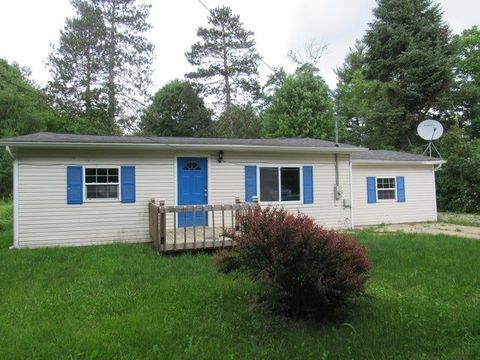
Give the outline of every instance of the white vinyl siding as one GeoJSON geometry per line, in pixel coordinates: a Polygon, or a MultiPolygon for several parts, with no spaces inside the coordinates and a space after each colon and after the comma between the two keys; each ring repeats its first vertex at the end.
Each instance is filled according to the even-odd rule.
{"type": "MultiPolygon", "coordinates": [[[[310,204],[297,203],[291,204],[285,202],[277,205],[295,213],[299,211],[313,217],[319,223],[329,228],[349,228],[351,224],[351,209],[343,207],[343,199],[350,199],[350,168],[348,155],[339,155],[339,172],[340,184],[343,190],[343,198],[339,200],[334,200],[335,172],[334,154],[311,154],[263,153],[235,153],[225,152],[223,163],[218,163],[215,156],[210,160],[211,168],[209,204],[231,203],[237,195],[243,201],[245,201],[245,165],[256,165],[258,177],[258,166],[268,166],[275,165],[285,167],[293,167],[307,165],[311,165],[313,169],[314,202],[310,204]]],[[[216,225],[222,218],[217,214],[216,225]]],[[[257,195],[259,194],[258,179],[257,180],[257,195]]]]}
{"type": "Polygon", "coordinates": [[[65,150],[60,151],[40,150],[30,151],[22,150],[19,154],[19,247],[36,247],[62,245],[81,245],[120,242],[139,242],[150,241],[148,234],[148,216],[147,205],[150,198],[162,198],[172,205],[175,201],[174,192],[174,154],[162,152],[105,151],[65,150]],[[66,192],[66,165],[99,166],[120,166],[127,164],[136,166],[136,203],[124,204],[118,201],[87,201],[80,205],[67,205],[66,192]]]}
{"type": "MultiPolygon", "coordinates": [[[[143,242],[150,241],[148,234],[148,203],[150,199],[165,200],[166,205],[174,205],[176,201],[176,156],[188,156],[193,154],[176,153],[163,151],[107,150],[98,151],[88,150],[24,150],[19,151],[18,160],[19,183],[18,194],[19,247],[68,246],[109,243],[114,242],[143,242]],[[136,170],[136,202],[131,204],[123,204],[119,202],[105,202],[89,201],[79,205],[67,205],[66,192],[66,166],[71,165],[102,167],[126,165],[134,165],[136,170]]],[[[245,201],[245,184],[244,171],[245,165],[270,164],[299,166],[306,165],[313,165],[314,193],[314,204],[281,204],[287,209],[293,212],[301,211],[313,217],[321,224],[330,228],[346,228],[351,226],[351,209],[343,207],[343,200],[334,200],[335,167],[333,154],[316,155],[276,153],[231,152],[226,151],[224,155],[225,162],[218,163],[216,154],[199,152],[195,155],[208,157],[208,200],[209,204],[232,204],[236,196],[245,201]]],[[[350,199],[350,168],[348,155],[340,155],[339,160],[340,183],[343,189],[345,199],[350,199]]],[[[217,227],[221,222],[221,215],[217,211],[215,220],[217,227]]],[[[231,223],[231,218],[226,216],[226,226],[231,223]]]]}
{"type": "MultiPolygon", "coordinates": [[[[436,200],[433,165],[420,165],[412,164],[411,166],[405,165],[386,164],[378,165],[360,165],[353,162],[353,178],[352,185],[354,197],[353,200],[353,209],[354,225],[376,225],[380,224],[436,221],[436,200]],[[399,202],[396,200],[385,200],[377,199],[377,203],[367,203],[367,188],[366,177],[387,178],[395,178],[398,176],[404,176],[405,180],[405,202],[399,202]]],[[[379,190],[377,183],[377,193],[379,190]]]]}

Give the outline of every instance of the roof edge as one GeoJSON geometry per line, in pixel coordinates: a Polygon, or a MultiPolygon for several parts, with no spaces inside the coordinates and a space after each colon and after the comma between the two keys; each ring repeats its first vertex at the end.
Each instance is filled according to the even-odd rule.
{"type": "Polygon", "coordinates": [[[372,160],[356,159],[352,159],[352,164],[367,165],[390,165],[394,164],[399,165],[440,165],[445,163],[448,161],[441,159],[423,160],[372,160]]]}
{"type": "Polygon", "coordinates": [[[352,146],[352,147],[302,147],[271,145],[251,145],[229,144],[192,144],[164,143],[133,143],[87,142],[67,142],[37,141],[10,141],[6,140],[0,140],[1,145],[19,148],[97,148],[116,149],[120,148],[143,149],[199,150],[206,150],[211,149],[215,150],[228,149],[240,151],[241,150],[269,150],[297,152],[331,153],[345,153],[364,152],[369,150],[366,148],[352,146]]]}

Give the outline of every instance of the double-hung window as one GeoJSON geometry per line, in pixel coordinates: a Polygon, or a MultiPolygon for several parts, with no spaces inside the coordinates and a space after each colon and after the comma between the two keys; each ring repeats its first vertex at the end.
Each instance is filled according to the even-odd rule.
{"type": "Polygon", "coordinates": [[[262,202],[286,202],[301,201],[301,171],[300,167],[264,166],[266,167],[259,167],[259,178],[260,200],[262,202]]]}
{"type": "Polygon", "coordinates": [[[85,167],[85,175],[86,199],[90,200],[97,199],[107,199],[114,200],[119,199],[119,167],[85,167]]]}
{"type": "Polygon", "coordinates": [[[396,198],[396,179],[394,178],[377,178],[377,196],[378,200],[395,200],[396,198]]]}

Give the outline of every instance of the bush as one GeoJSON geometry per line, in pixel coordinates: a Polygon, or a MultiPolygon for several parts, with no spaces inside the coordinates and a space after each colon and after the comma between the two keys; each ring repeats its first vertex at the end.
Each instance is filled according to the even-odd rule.
{"type": "Polygon", "coordinates": [[[365,247],[359,245],[348,235],[325,229],[317,224],[310,218],[302,214],[293,215],[282,209],[267,208],[241,218],[242,228],[240,235],[231,232],[226,235],[238,243],[229,256],[223,253],[221,261],[217,260],[217,264],[222,270],[239,269],[246,272],[261,284],[262,292],[260,298],[261,302],[274,312],[296,317],[314,316],[319,317],[329,317],[344,306],[350,299],[363,294],[370,266],[365,247]]]}
{"type": "Polygon", "coordinates": [[[12,222],[13,212],[12,203],[10,202],[4,202],[0,200],[0,231],[2,231],[6,230],[12,226],[12,222]]]}

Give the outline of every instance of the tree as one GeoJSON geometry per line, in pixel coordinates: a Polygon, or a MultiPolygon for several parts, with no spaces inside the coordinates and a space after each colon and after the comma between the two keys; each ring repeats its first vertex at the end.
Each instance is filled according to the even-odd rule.
{"type": "Polygon", "coordinates": [[[438,191],[438,203],[441,211],[472,212],[476,213],[480,212],[480,191],[478,185],[480,182],[480,139],[471,139],[466,132],[459,127],[453,126],[437,144],[440,151],[447,161],[436,174],[437,187],[438,191]]]}
{"type": "Polygon", "coordinates": [[[141,120],[141,129],[145,135],[170,136],[206,136],[211,124],[211,113],[205,106],[202,98],[199,97],[197,92],[188,82],[179,80],[174,80],[161,88],[155,95],[152,103],[146,110],[141,120]]]}
{"type": "Polygon", "coordinates": [[[341,126],[342,131],[341,136],[341,141],[359,145],[364,145],[367,140],[367,130],[366,125],[372,100],[373,92],[373,81],[365,80],[365,69],[364,56],[365,47],[362,42],[357,41],[355,48],[350,50],[346,57],[343,65],[339,68],[335,70],[338,80],[335,92],[335,113],[341,126]]]}
{"type": "MultiPolygon", "coordinates": [[[[16,136],[42,131],[64,131],[65,127],[65,119],[61,118],[49,105],[47,96],[36,86],[28,79],[30,72],[28,69],[20,67],[17,63],[9,64],[5,59],[0,59],[0,138],[16,136]]],[[[8,196],[11,192],[12,178],[12,159],[5,149],[1,147],[0,152],[0,197],[8,196]]]]}
{"type": "Polygon", "coordinates": [[[240,138],[258,138],[261,129],[260,125],[260,121],[258,116],[251,105],[241,105],[243,106],[233,105],[224,111],[214,125],[212,135],[217,137],[240,138]]]}
{"type": "Polygon", "coordinates": [[[72,0],[77,16],[68,20],[61,34],[59,45],[52,52],[49,62],[53,79],[52,84],[54,95],[68,89],[66,98],[81,100],[65,104],[74,106],[74,112],[84,109],[81,115],[90,118],[96,118],[100,115],[96,112],[91,116],[89,111],[94,101],[105,115],[106,126],[111,132],[115,130],[115,126],[125,129],[132,129],[137,115],[143,107],[146,100],[152,71],[151,66],[153,58],[153,45],[146,40],[145,33],[151,27],[147,21],[151,5],[138,4],[136,0],[72,0]]]}
{"type": "Polygon", "coordinates": [[[311,71],[300,70],[293,75],[287,76],[282,85],[275,93],[272,98],[271,106],[265,110],[262,120],[262,135],[266,137],[309,137],[321,139],[334,139],[333,104],[328,87],[323,78],[311,71]]]}
{"type": "Polygon", "coordinates": [[[475,26],[471,28],[464,30],[460,35],[456,35],[454,39],[457,47],[457,54],[454,65],[455,73],[455,81],[454,85],[448,93],[443,97],[443,101],[440,107],[440,111],[445,121],[451,124],[464,127],[468,135],[474,138],[480,138],[480,29],[475,26]]]}
{"type": "Polygon", "coordinates": [[[297,70],[304,70],[309,71],[318,72],[319,68],[318,67],[320,60],[327,48],[327,44],[321,43],[315,39],[314,39],[304,45],[303,49],[291,50],[287,54],[291,61],[297,66],[297,70]]]}
{"type": "Polygon", "coordinates": [[[48,87],[54,105],[62,111],[74,122],[78,117],[83,117],[98,126],[104,128],[103,133],[114,133],[115,123],[109,120],[106,115],[107,101],[105,89],[101,87],[105,80],[103,63],[104,37],[106,29],[101,12],[94,6],[86,1],[73,0],[72,3],[77,13],[72,19],[67,19],[64,28],[61,32],[58,46],[52,49],[48,59],[48,64],[52,77],[48,87]]]}
{"type": "Polygon", "coordinates": [[[257,98],[259,93],[258,72],[258,63],[260,59],[255,46],[254,33],[250,31],[245,30],[238,15],[234,15],[229,7],[219,7],[212,10],[208,18],[209,28],[201,27],[196,31],[201,40],[193,44],[190,51],[186,53],[187,61],[197,69],[193,72],[186,74],[187,78],[192,80],[205,96],[212,96],[219,108],[225,110],[235,104],[244,104],[257,98]]]}
{"type": "Polygon", "coordinates": [[[376,81],[375,90],[378,97],[386,100],[374,104],[367,123],[375,139],[381,142],[376,145],[405,149],[416,144],[416,128],[419,122],[432,114],[441,96],[450,88],[453,78],[452,69],[454,52],[449,29],[442,19],[442,13],[438,5],[434,5],[430,0],[378,0],[378,5],[374,12],[374,19],[364,38],[366,49],[365,55],[366,79],[376,81]],[[386,130],[393,136],[382,135],[386,130]]]}

